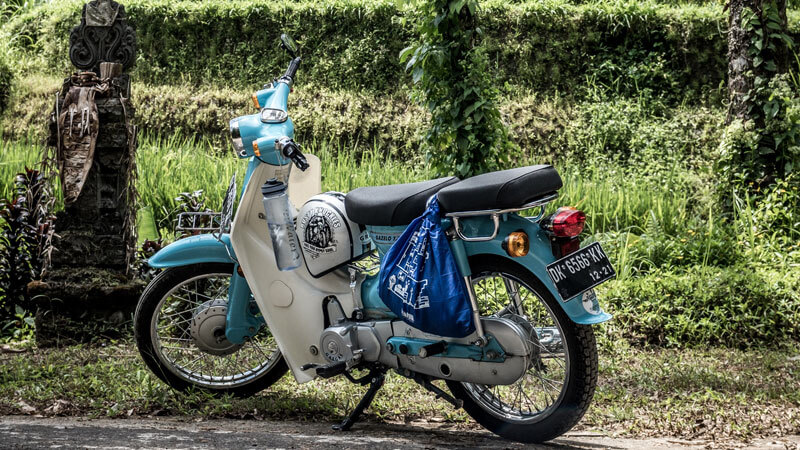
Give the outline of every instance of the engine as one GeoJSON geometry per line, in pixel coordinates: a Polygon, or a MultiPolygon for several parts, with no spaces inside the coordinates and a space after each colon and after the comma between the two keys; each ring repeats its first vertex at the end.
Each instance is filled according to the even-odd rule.
{"type": "MultiPolygon", "coordinates": [[[[438,378],[492,385],[510,385],[520,378],[537,359],[537,333],[526,321],[524,327],[513,318],[482,318],[483,325],[490,342],[482,348],[474,344],[477,336],[473,335],[459,339],[444,339],[439,336],[424,333],[399,320],[383,320],[358,322],[347,319],[336,301],[328,305],[328,315],[337,317],[335,324],[324,329],[320,336],[320,351],[331,366],[338,366],[339,371],[350,369],[364,363],[376,362],[392,368],[425,374],[438,378]]],[[[334,373],[317,370],[321,376],[329,376],[334,373]]]]}

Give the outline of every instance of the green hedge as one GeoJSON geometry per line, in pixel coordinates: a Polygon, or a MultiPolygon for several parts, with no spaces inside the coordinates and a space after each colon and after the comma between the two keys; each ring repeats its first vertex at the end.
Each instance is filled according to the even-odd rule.
{"type": "MultiPolygon", "coordinates": [[[[535,95],[522,95],[501,101],[500,109],[512,137],[523,150],[512,159],[551,161],[563,157],[578,158],[601,154],[625,164],[639,166],[653,172],[664,155],[671,155],[682,164],[701,165],[708,162],[719,141],[720,125],[725,113],[720,109],[689,107],[654,112],[633,99],[619,99],[614,101],[573,103],[561,100],[544,100],[535,95]]],[[[333,141],[343,146],[360,148],[376,146],[385,152],[400,151],[406,156],[416,155],[417,133],[425,126],[426,114],[403,94],[379,94],[321,89],[299,86],[290,97],[289,109],[300,141],[333,141]]],[[[209,86],[185,87],[162,85],[157,86],[135,82],[132,87],[137,123],[141,131],[154,135],[168,136],[173,134],[210,140],[219,147],[229,146],[228,123],[231,118],[256,112],[249,98],[251,91],[209,86]]],[[[37,74],[19,78],[15,98],[0,123],[0,137],[15,140],[31,137],[43,138],[46,131],[45,119],[52,109],[53,95],[62,80],[37,74]]]]}
{"type": "MultiPolygon", "coordinates": [[[[240,88],[265,83],[285,68],[288,59],[277,47],[278,37],[283,30],[295,36],[303,45],[304,64],[300,73],[300,83],[312,82],[330,89],[395,91],[409,80],[398,60],[398,53],[412,39],[409,21],[413,16],[413,8],[384,0],[267,1],[247,0],[236,2],[203,1],[131,0],[124,3],[138,35],[139,49],[135,78],[152,84],[177,83],[213,84],[240,88]]],[[[649,89],[657,93],[682,96],[714,92],[726,73],[725,15],[720,5],[693,5],[671,6],[649,2],[626,2],[575,4],[554,0],[510,4],[500,0],[485,1],[480,21],[500,81],[540,90],[557,90],[568,95],[600,83],[624,91],[649,89]]],[[[10,33],[26,37],[18,40],[32,54],[42,56],[42,63],[69,71],[67,52],[69,30],[78,22],[82,0],[67,0],[43,5],[13,19],[6,27],[10,33]]],[[[790,14],[791,22],[795,28],[795,14],[790,14]]]]}
{"type": "Polygon", "coordinates": [[[601,301],[615,316],[606,331],[611,338],[622,338],[634,343],[657,346],[686,347],[716,345],[732,347],[779,346],[800,338],[800,271],[796,268],[771,269],[740,266],[724,267],[698,267],[679,273],[668,271],[656,271],[644,277],[610,283],[604,290],[601,301]]]}

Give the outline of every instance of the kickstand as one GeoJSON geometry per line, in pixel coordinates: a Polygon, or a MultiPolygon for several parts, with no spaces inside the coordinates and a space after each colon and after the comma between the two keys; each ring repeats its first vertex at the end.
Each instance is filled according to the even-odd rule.
{"type": "Polygon", "coordinates": [[[378,390],[383,386],[385,379],[385,372],[383,372],[371,377],[368,390],[352,412],[339,424],[333,425],[332,428],[337,431],[348,431],[367,407],[371,404],[378,390]]]}

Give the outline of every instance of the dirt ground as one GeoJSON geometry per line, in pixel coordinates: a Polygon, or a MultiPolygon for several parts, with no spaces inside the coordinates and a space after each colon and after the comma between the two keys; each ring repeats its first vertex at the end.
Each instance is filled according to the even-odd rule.
{"type": "Polygon", "coordinates": [[[329,423],[286,421],[252,421],[231,420],[183,421],[170,418],[125,419],[51,418],[39,418],[27,416],[1,416],[0,421],[0,447],[14,449],[37,448],[192,449],[297,448],[366,448],[383,449],[462,448],[635,449],[754,448],[773,449],[800,448],[800,436],[756,440],[747,444],[698,440],[691,441],[669,438],[633,439],[610,436],[589,432],[571,432],[547,445],[527,446],[504,440],[486,432],[454,430],[439,426],[425,425],[358,423],[351,432],[333,432],[329,423]]]}

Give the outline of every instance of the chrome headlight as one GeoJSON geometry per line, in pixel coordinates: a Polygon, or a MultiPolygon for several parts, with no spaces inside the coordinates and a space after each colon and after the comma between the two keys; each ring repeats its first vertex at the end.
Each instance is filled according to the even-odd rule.
{"type": "Polygon", "coordinates": [[[243,144],[239,128],[239,117],[230,121],[230,132],[234,148],[236,153],[241,156],[245,156],[246,154],[243,144]]]}
{"type": "Polygon", "coordinates": [[[264,123],[281,123],[285,122],[288,118],[287,112],[279,109],[267,108],[262,108],[260,115],[260,120],[264,123]]]}

